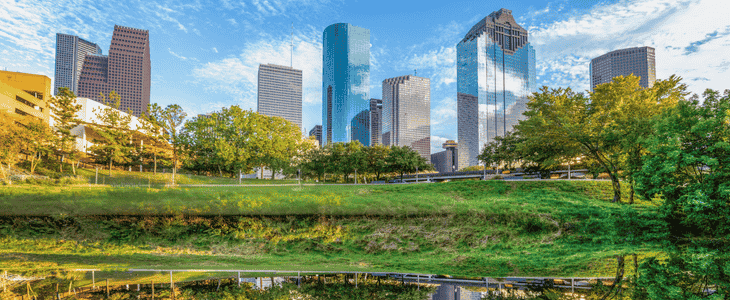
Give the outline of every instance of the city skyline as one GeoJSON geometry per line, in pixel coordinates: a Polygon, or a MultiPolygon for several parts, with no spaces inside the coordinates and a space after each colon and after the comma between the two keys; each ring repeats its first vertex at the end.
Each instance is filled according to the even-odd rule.
{"type": "Polygon", "coordinates": [[[416,151],[429,162],[431,158],[430,135],[431,130],[430,121],[430,79],[408,75],[385,79],[382,83],[383,92],[381,123],[381,143],[386,146],[407,146],[416,151]]]}
{"type": "Polygon", "coordinates": [[[518,23],[530,31],[532,41],[537,53],[537,86],[570,87],[578,92],[590,89],[589,60],[610,51],[639,46],[649,46],[656,49],[657,79],[664,79],[673,73],[682,76],[692,92],[700,93],[706,88],[721,89],[730,68],[730,55],[724,50],[730,41],[730,22],[720,14],[730,8],[730,3],[706,0],[674,1],[518,1],[508,4],[500,4],[465,1],[456,6],[436,1],[424,1],[415,7],[406,3],[389,6],[388,10],[377,9],[378,4],[323,2],[277,3],[268,8],[252,2],[233,4],[174,4],[152,1],[136,5],[134,10],[118,2],[72,3],[52,7],[39,2],[20,1],[0,3],[0,10],[11,12],[0,17],[0,68],[24,73],[43,74],[54,79],[55,33],[67,33],[98,44],[103,49],[109,49],[113,24],[120,24],[150,30],[152,69],[152,101],[164,106],[178,102],[191,116],[233,105],[255,110],[257,65],[261,63],[291,64],[291,24],[294,20],[293,67],[303,70],[303,128],[310,128],[322,122],[321,60],[308,58],[322,56],[322,29],[333,23],[348,22],[371,30],[371,69],[370,98],[380,98],[380,81],[418,69],[418,74],[432,79],[432,151],[440,151],[442,143],[449,139],[456,140],[456,44],[475,23],[491,12],[503,7],[513,11],[518,23]],[[706,20],[702,22],[687,22],[698,18],[706,20]]]}

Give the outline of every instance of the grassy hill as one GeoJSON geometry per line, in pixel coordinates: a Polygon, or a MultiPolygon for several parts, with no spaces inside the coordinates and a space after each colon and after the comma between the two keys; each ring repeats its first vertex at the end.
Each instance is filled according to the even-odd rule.
{"type": "Polygon", "coordinates": [[[0,269],[25,270],[87,268],[115,269],[154,268],[398,271],[473,276],[609,276],[615,274],[615,255],[656,255],[660,250],[656,206],[647,202],[631,205],[607,202],[612,195],[609,182],[546,181],[541,182],[465,181],[448,183],[374,186],[234,187],[161,189],[93,187],[50,187],[28,186],[0,187],[0,254],[0,269]]]}

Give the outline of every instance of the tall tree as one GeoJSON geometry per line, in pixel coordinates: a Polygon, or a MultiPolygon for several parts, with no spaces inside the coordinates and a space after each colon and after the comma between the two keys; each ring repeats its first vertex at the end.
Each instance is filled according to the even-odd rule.
{"type": "Polygon", "coordinates": [[[486,166],[492,166],[503,167],[510,169],[523,161],[522,155],[518,148],[519,145],[522,141],[518,134],[509,132],[503,136],[499,136],[495,137],[495,141],[486,144],[482,152],[478,157],[480,161],[485,162],[486,166]]]}
{"type": "Polygon", "coordinates": [[[25,140],[23,150],[28,156],[30,164],[30,172],[33,173],[40,162],[42,156],[52,153],[53,143],[56,140],[51,128],[44,121],[33,118],[29,118],[25,125],[25,135],[24,133],[25,140]]]}
{"type": "MultiPolygon", "coordinates": [[[[50,107],[54,122],[53,126],[55,129],[57,136],[55,147],[61,157],[61,163],[59,164],[60,172],[63,172],[63,161],[67,158],[72,160],[76,157],[75,144],[76,137],[72,135],[71,130],[80,124],[80,119],[76,116],[83,106],[77,103],[75,94],[66,87],[59,88],[58,94],[50,99],[50,107]]],[[[74,165],[72,161],[72,168],[74,175],[76,174],[74,165]]]]}
{"type": "Polygon", "coordinates": [[[95,159],[97,163],[104,164],[108,164],[110,177],[112,175],[111,170],[114,163],[123,164],[128,160],[128,153],[131,147],[131,134],[130,130],[131,116],[131,112],[125,114],[119,110],[121,97],[113,91],[108,94],[108,99],[102,94],[102,102],[109,105],[98,109],[93,109],[100,124],[94,124],[93,127],[101,138],[93,140],[94,144],[91,148],[91,152],[95,154],[95,159]]]}
{"type": "Polygon", "coordinates": [[[730,293],[730,221],[730,135],[730,90],[726,90],[724,95],[712,90],[706,90],[702,104],[697,97],[682,101],[654,118],[654,131],[646,140],[647,149],[640,172],[636,174],[637,190],[648,199],[661,199],[662,211],[667,229],[668,244],[663,250],[669,253],[670,259],[665,262],[650,260],[642,265],[642,277],[639,281],[642,296],[651,299],[697,299],[707,296],[706,287],[715,284],[716,293],[712,296],[718,299],[727,298],[730,293]]]}
{"type": "Polygon", "coordinates": [[[599,85],[591,95],[592,104],[600,108],[606,116],[607,122],[602,134],[607,143],[611,143],[619,145],[621,168],[621,175],[630,186],[629,202],[633,204],[634,188],[634,174],[638,172],[642,165],[641,158],[645,153],[644,141],[654,130],[651,124],[652,118],[668,108],[675,106],[679,100],[684,98],[687,94],[685,85],[680,83],[682,78],[672,75],[668,80],[659,80],[650,88],[641,88],[638,76],[621,76],[614,78],[612,82],[599,85]]]}
{"type": "Polygon", "coordinates": [[[280,117],[272,117],[264,116],[256,113],[257,117],[264,120],[265,131],[264,131],[267,141],[261,145],[261,161],[262,166],[266,166],[272,171],[272,175],[271,179],[274,179],[275,173],[292,164],[292,160],[298,153],[302,146],[301,134],[298,126],[280,117]]]}
{"type": "Polygon", "coordinates": [[[8,171],[17,162],[18,156],[21,152],[26,138],[24,136],[24,128],[19,119],[20,118],[15,115],[0,109],[0,173],[4,179],[10,182],[9,174],[8,173],[3,165],[8,166],[8,171]]]}
{"type": "Polygon", "coordinates": [[[169,137],[163,128],[162,113],[163,111],[161,107],[155,103],[153,103],[148,105],[147,112],[140,117],[140,130],[145,137],[145,139],[140,144],[141,148],[141,153],[144,158],[150,159],[153,164],[153,172],[156,174],[158,162],[158,156],[164,157],[169,148],[169,137]]]}
{"type": "Polygon", "coordinates": [[[610,118],[610,112],[617,106],[601,101],[592,101],[581,93],[576,94],[569,88],[550,89],[544,86],[540,91],[532,95],[528,104],[528,110],[523,114],[528,118],[515,126],[524,139],[520,146],[526,157],[541,157],[539,163],[546,167],[558,165],[578,156],[585,156],[598,162],[611,179],[614,195],[612,202],[621,201],[621,193],[619,177],[620,163],[619,158],[620,148],[618,144],[605,138],[605,129],[609,123],[614,121],[610,118]]]}
{"type": "Polygon", "coordinates": [[[366,167],[367,172],[375,174],[376,180],[380,180],[382,175],[383,174],[388,172],[388,167],[386,159],[388,156],[390,149],[389,147],[378,144],[369,147],[365,147],[363,150],[366,167]]]}
{"type": "Polygon", "coordinates": [[[175,185],[176,176],[176,172],[178,165],[178,160],[179,158],[181,141],[178,136],[178,128],[182,125],[184,120],[187,115],[183,110],[182,107],[176,104],[171,104],[161,111],[160,116],[159,123],[165,131],[172,147],[172,152],[173,156],[172,161],[173,166],[172,167],[173,171],[172,178],[172,185],[175,185]]]}

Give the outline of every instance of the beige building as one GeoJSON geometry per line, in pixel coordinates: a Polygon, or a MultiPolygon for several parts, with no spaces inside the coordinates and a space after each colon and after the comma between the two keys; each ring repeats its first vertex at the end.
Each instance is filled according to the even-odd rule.
{"type": "Polygon", "coordinates": [[[382,126],[381,143],[386,146],[396,145],[401,146],[409,146],[430,162],[430,79],[409,75],[385,79],[382,84],[382,126]]]}
{"type": "Polygon", "coordinates": [[[29,116],[37,118],[47,123],[49,122],[50,112],[48,105],[51,95],[51,79],[44,75],[40,75],[23,73],[6,71],[0,71],[0,109],[5,111],[23,116],[29,116]]]}

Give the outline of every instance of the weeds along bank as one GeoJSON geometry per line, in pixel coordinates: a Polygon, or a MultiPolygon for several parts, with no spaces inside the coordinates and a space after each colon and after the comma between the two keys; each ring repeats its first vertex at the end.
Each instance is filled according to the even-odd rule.
{"type": "Polygon", "coordinates": [[[472,182],[368,187],[367,186],[168,189],[82,189],[53,187],[39,188],[34,192],[20,188],[0,188],[0,244],[0,268],[27,272],[77,268],[121,269],[140,268],[355,270],[412,272],[466,276],[551,276],[609,276],[615,274],[615,256],[637,254],[642,257],[659,252],[662,233],[655,207],[648,202],[634,205],[610,203],[610,182],[472,182]]]}

